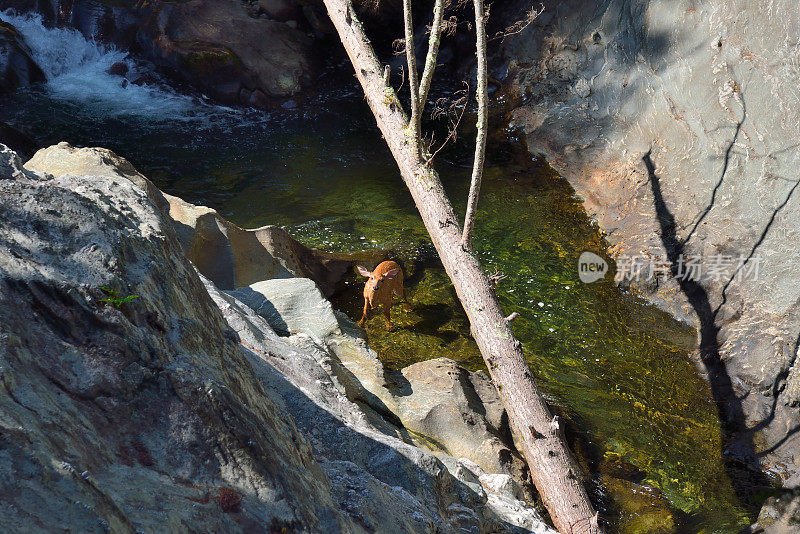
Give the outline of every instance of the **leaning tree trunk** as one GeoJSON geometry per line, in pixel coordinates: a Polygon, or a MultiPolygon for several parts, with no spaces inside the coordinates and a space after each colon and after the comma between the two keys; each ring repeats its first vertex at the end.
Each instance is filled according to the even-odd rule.
{"type": "Polygon", "coordinates": [[[413,198],[436,249],[470,320],[472,332],[503,402],[536,486],[557,529],[564,534],[602,532],[597,525],[597,515],[584,488],[580,471],[566,445],[558,418],[554,418],[534,381],[521,349],[521,344],[515,339],[508,320],[504,317],[491,284],[476,258],[462,244],[462,232],[436,172],[418,151],[417,141],[412,136],[414,125],[409,123],[393,89],[384,83],[384,69],[378,60],[349,0],[324,0],[330,17],[350,58],[376,121],[399,167],[403,179],[413,198]]]}

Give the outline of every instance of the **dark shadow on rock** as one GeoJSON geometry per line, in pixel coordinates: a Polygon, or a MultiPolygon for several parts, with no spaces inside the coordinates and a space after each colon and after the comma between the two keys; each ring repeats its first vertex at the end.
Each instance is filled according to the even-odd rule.
{"type": "Polygon", "coordinates": [[[235,297],[251,308],[258,314],[263,317],[278,335],[285,337],[290,335],[290,330],[288,325],[272,302],[262,294],[254,290],[251,287],[247,286],[238,289],[235,293],[235,297]]]}
{"type": "Polygon", "coordinates": [[[659,178],[651,157],[650,150],[642,158],[647,170],[653,196],[656,217],[660,227],[660,237],[671,266],[671,272],[696,314],[700,323],[699,334],[699,355],[707,376],[719,417],[723,425],[724,437],[723,447],[725,466],[740,501],[751,508],[759,506],[754,501],[755,491],[770,486],[769,479],[761,472],[753,444],[753,429],[748,429],[741,400],[735,393],[732,380],[720,355],[719,329],[715,321],[719,308],[713,310],[706,291],[698,281],[686,276],[681,271],[685,242],[678,238],[676,232],[676,221],[664,199],[659,178]]]}

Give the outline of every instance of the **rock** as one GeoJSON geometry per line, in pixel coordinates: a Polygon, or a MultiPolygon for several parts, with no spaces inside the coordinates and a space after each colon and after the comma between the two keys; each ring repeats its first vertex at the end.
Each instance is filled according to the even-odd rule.
{"type": "Polygon", "coordinates": [[[324,8],[315,4],[306,4],[302,6],[302,11],[305,18],[314,31],[317,37],[321,38],[327,35],[331,35],[336,33],[334,28],[324,8]]]}
{"type": "Polygon", "coordinates": [[[751,531],[766,534],[791,534],[800,531],[800,492],[794,491],[771,497],[765,502],[759,514],[757,523],[751,527],[751,531]]]}
{"type": "Polygon", "coordinates": [[[293,335],[288,339],[291,343],[318,356],[347,397],[375,415],[372,419],[384,418],[400,427],[400,431],[396,433],[432,450],[470,459],[485,472],[510,475],[530,490],[527,468],[514,447],[504,409],[492,382],[485,373],[471,373],[451,360],[442,358],[416,363],[398,372],[386,373],[377,354],[366,346],[360,329],[343,314],[334,311],[312,280],[296,278],[264,281],[226,293],[253,310],[266,320],[274,331],[282,335],[293,335]]]}
{"type": "MultiPolygon", "coordinates": [[[[439,358],[416,363],[401,370],[401,375],[408,385],[401,387],[396,397],[398,408],[397,413],[405,428],[425,436],[431,436],[452,456],[468,458],[490,473],[508,473],[527,483],[528,476],[527,468],[512,445],[507,419],[496,412],[502,409],[502,404],[494,387],[484,374],[473,374],[449,359],[439,358]],[[475,382],[480,383],[485,400],[476,391],[475,382]]],[[[395,383],[401,380],[397,376],[395,383]]]]}
{"type": "Polygon", "coordinates": [[[8,93],[18,88],[47,80],[41,69],[32,58],[32,53],[17,30],[9,23],[0,21],[0,94],[8,93]]]}
{"type": "Polygon", "coordinates": [[[287,22],[291,20],[296,20],[299,13],[297,4],[286,0],[258,0],[257,5],[260,11],[267,15],[270,19],[282,22],[287,22]]]}
{"type": "Polygon", "coordinates": [[[522,499],[522,492],[519,486],[514,480],[513,478],[506,474],[501,474],[485,474],[480,476],[479,479],[480,483],[485,487],[498,494],[509,498],[522,499]]]}
{"type": "Polygon", "coordinates": [[[304,334],[295,335],[288,339],[277,337],[263,318],[229,294],[219,291],[210,282],[205,281],[207,289],[254,358],[267,359],[273,368],[260,366],[262,377],[269,391],[276,391],[283,397],[286,408],[309,437],[316,454],[326,460],[321,463],[337,487],[335,494],[341,497],[347,508],[356,510],[366,526],[377,531],[428,531],[430,524],[442,524],[430,507],[410,506],[409,499],[397,500],[396,495],[423,495],[416,502],[425,506],[437,501],[446,503],[447,532],[459,526],[467,531],[493,529],[510,532],[518,531],[555,534],[543,521],[534,507],[509,495],[505,488],[497,492],[481,485],[478,478],[488,476],[479,466],[466,459],[456,459],[440,452],[435,456],[409,444],[410,438],[364,404],[356,404],[348,399],[340,382],[343,372],[329,346],[304,334]],[[397,510],[389,510],[386,506],[397,506],[397,510]]]}
{"type": "Polygon", "coordinates": [[[305,523],[310,530],[352,528],[331,497],[330,480],[311,455],[311,450],[290,419],[266,394],[240,345],[185,257],[171,225],[141,189],[126,177],[78,176],[54,177],[22,170],[5,150],[0,185],[0,323],[0,365],[3,375],[0,407],[2,434],[0,491],[6,504],[0,510],[0,523],[12,530],[71,528],[80,531],[154,531],[174,523],[205,531],[238,531],[250,525],[305,523]],[[225,513],[215,499],[223,487],[242,495],[240,512],[225,513]],[[138,295],[133,301],[116,307],[101,301],[111,295],[138,295]]]}
{"type": "Polygon", "coordinates": [[[620,532],[637,532],[655,534],[666,534],[681,531],[668,502],[657,489],[632,482],[603,475],[602,480],[603,485],[612,497],[617,508],[611,512],[619,517],[616,520],[620,532]]]}
{"type": "MultiPolygon", "coordinates": [[[[527,468],[514,447],[507,419],[497,392],[485,374],[469,372],[452,360],[441,358],[416,363],[398,372],[386,372],[376,353],[366,346],[360,330],[346,317],[339,315],[339,322],[342,333],[330,336],[325,341],[324,351],[330,360],[331,370],[348,398],[401,425],[416,442],[434,451],[441,451],[453,456],[466,458],[478,465],[486,472],[509,474],[526,487],[530,489],[527,468]]],[[[309,342],[301,338],[291,341],[307,347],[309,342]]]]}
{"type": "Polygon", "coordinates": [[[171,220],[134,181],[136,173],[52,176],[23,168],[17,155],[0,145],[0,323],[0,368],[2,372],[0,403],[0,496],[0,523],[10,530],[155,531],[171,528],[198,531],[248,532],[275,529],[321,532],[533,531],[552,534],[531,507],[489,490],[476,491],[451,474],[447,466],[458,464],[452,457],[437,457],[378,430],[338,389],[314,353],[278,337],[263,318],[198,275],[184,254],[171,220]],[[136,295],[135,299],[114,305],[101,300],[136,295]]]}
{"type": "MultiPolygon", "coordinates": [[[[793,2],[780,1],[769,9],[753,10],[745,0],[713,0],[679,10],[667,0],[596,2],[567,1],[554,4],[526,30],[503,41],[504,56],[510,66],[506,96],[519,102],[510,117],[532,152],[544,155],[559,173],[569,180],[608,239],[619,268],[626,257],[667,258],[665,242],[685,259],[700,258],[704,271],[698,289],[687,289],[690,299],[671,276],[657,282],[631,282],[633,289],[688,323],[704,329],[703,347],[711,347],[713,368],[703,368],[711,377],[718,405],[735,429],[758,428],[757,435],[724,446],[733,455],[779,474],[785,484],[794,487],[800,482],[800,444],[798,400],[797,341],[800,331],[800,286],[794,282],[800,266],[800,206],[795,176],[800,152],[788,141],[800,137],[800,111],[795,104],[796,48],[794,43],[800,15],[793,2]],[[648,153],[653,166],[654,182],[642,158],[648,153]],[[734,277],[733,269],[753,253],[745,268],[734,277]],[[711,270],[715,262],[723,268],[715,276],[711,270]]],[[[536,3],[518,2],[503,10],[507,17],[514,17],[536,3]]]]}
{"type": "Polygon", "coordinates": [[[136,40],[147,55],[166,65],[180,77],[224,103],[267,107],[269,99],[296,95],[310,79],[313,65],[311,54],[311,40],[302,32],[277,21],[250,17],[239,0],[191,0],[179,3],[158,1],[148,3],[141,11],[141,25],[136,40]],[[247,101],[238,101],[241,88],[262,93],[266,98],[251,98],[247,101]]]}
{"type": "Polygon", "coordinates": [[[112,75],[120,76],[124,77],[129,71],[129,66],[124,62],[116,62],[109,68],[107,72],[112,75]]]}
{"type": "Polygon", "coordinates": [[[97,176],[114,180],[123,179],[132,182],[137,186],[142,189],[163,214],[169,214],[170,206],[166,196],[151,182],[136,170],[132,164],[108,149],[100,148],[77,148],[64,141],[56,145],[37,151],[31,159],[25,163],[25,167],[30,170],[50,174],[56,177],[68,176],[97,176]]]}
{"type": "Polygon", "coordinates": [[[285,335],[304,333],[319,339],[324,339],[331,335],[341,332],[331,304],[324,297],[312,280],[304,278],[265,280],[228,293],[245,304],[267,320],[271,327],[280,334],[285,335]]]}
{"type": "Polygon", "coordinates": [[[202,274],[210,279],[221,288],[230,290],[267,279],[276,278],[305,277],[313,279],[327,296],[332,294],[338,282],[351,265],[351,260],[309,249],[291,238],[286,231],[278,227],[268,226],[253,230],[244,230],[224,219],[213,209],[188,203],[179,198],[163,194],[126,160],[105,149],[93,148],[75,148],[66,143],[40,150],[26,165],[30,169],[49,173],[57,176],[76,175],[126,177],[145,189],[150,197],[174,222],[177,235],[188,257],[202,274]]]}
{"type": "Polygon", "coordinates": [[[129,82],[137,86],[148,85],[158,85],[160,82],[159,78],[153,73],[144,73],[137,76],[129,82]]]}

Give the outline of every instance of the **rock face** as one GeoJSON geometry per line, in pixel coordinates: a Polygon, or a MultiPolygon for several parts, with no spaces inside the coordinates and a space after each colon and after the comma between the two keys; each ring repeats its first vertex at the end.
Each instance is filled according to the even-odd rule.
{"type": "Polygon", "coordinates": [[[0,95],[10,92],[21,86],[25,86],[35,83],[45,81],[45,75],[31,57],[31,52],[25,43],[23,38],[13,26],[0,20],[0,95]]]}
{"type": "MultiPolygon", "coordinates": [[[[545,2],[545,12],[527,31],[506,40],[503,52],[509,63],[508,95],[522,100],[510,118],[533,152],[543,154],[570,181],[607,235],[620,270],[627,256],[664,258],[668,270],[681,268],[680,258],[699,258],[704,270],[699,281],[679,284],[669,276],[632,285],[680,318],[695,324],[700,332],[700,357],[724,420],[735,440],[726,452],[770,470],[792,488],[800,484],[800,458],[794,452],[800,444],[800,374],[797,363],[800,286],[793,280],[800,265],[800,197],[797,191],[798,149],[793,145],[800,134],[800,115],[796,85],[798,44],[795,39],[800,17],[795,2],[779,1],[755,8],[745,0],[680,1],[613,0],[545,2]]],[[[522,12],[526,7],[521,2],[506,13],[522,12]]]]}
{"type": "Polygon", "coordinates": [[[228,293],[238,299],[264,318],[277,333],[284,335],[303,333],[319,339],[324,339],[333,334],[340,333],[339,325],[331,304],[322,295],[313,280],[305,278],[295,278],[286,280],[276,279],[262,281],[228,293]]]}
{"type": "Polygon", "coordinates": [[[170,227],[142,190],[128,180],[86,176],[57,179],[23,170],[4,146],[0,208],[0,321],[4,326],[0,342],[3,373],[1,405],[3,434],[2,523],[15,530],[34,529],[50,530],[65,525],[89,532],[106,530],[128,532],[194,525],[201,530],[239,530],[247,524],[304,524],[313,529],[343,529],[348,523],[330,497],[330,483],[290,418],[268,397],[228,325],[202,285],[170,227]],[[101,286],[138,298],[120,307],[103,302],[109,295],[101,286]],[[240,504],[224,507],[220,496],[228,492],[240,504]]]}
{"type": "Polygon", "coordinates": [[[281,339],[263,318],[198,274],[187,259],[166,206],[127,162],[104,150],[90,152],[105,164],[62,169],[59,177],[23,168],[16,155],[0,145],[0,412],[0,496],[0,523],[12,530],[55,530],[134,532],[158,530],[360,532],[508,531],[552,533],[521,497],[512,480],[485,473],[471,462],[443,454],[438,457],[401,440],[404,431],[349,400],[335,374],[329,374],[328,347],[303,334],[281,339]]]}

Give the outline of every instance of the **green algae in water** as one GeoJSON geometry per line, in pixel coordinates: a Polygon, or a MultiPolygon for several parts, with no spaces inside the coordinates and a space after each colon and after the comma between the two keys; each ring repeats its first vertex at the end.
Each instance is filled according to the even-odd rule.
{"type": "MultiPolygon", "coordinates": [[[[635,466],[643,475],[634,482],[602,473],[601,482],[608,490],[610,513],[616,516],[617,532],[671,532],[690,528],[697,532],[734,532],[751,523],[748,512],[739,504],[721,458],[722,434],[710,391],[687,357],[694,340],[694,330],[679,324],[663,312],[619,291],[610,280],[584,285],[577,276],[577,258],[584,249],[603,253],[603,242],[565,182],[543,168],[531,176],[520,170],[495,166],[486,171],[474,245],[488,271],[496,270],[506,275],[497,288],[503,309],[521,313],[514,326],[536,377],[551,402],[572,418],[604,461],[610,458],[635,466]]],[[[406,314],[399,305],[392,308],[398,331],[386,333],[382,315],[375,313],[367,325],[369,340],[388,368],[400,368],[423,358],[450,357],[473,369],[484,368],[483,360],[469,334],[468,321],[445,274],[430,258],[428,267],[412,274],[407,285],[414,311],[406,314]]],[[[442,173],[461,213],[465,203],[455,184],[468,184],[468,171],[450,165],[442,173]]],[[[347,292],[334,302],[354,318],[361,312],[360,283],[347,292]]],[[[385,247],[393,243],[368,227],[356,224],[369,241],[385,247]]]]}
{"type": "MultiPolygon", "coordinates": [[[[574,423],[594,465],[600,465],[598,478],[605,489],[602,501],[615,532],[737,532],[752,519],[737,499],[721,455],[722,433],[709,389],[687,358],[695,334],[665,314],[618,290],[609,280],[583,285],[577,277],[577,258],[584,249],[603,254],[603,241],[567,184],[548,170],[490,151],[476,228],[475,247],[486,269],[507,275],[497,288],[504,309],[521,313],[513,325],[548,400],[574,423]]],[[[223,110],[198,122],[141,122],[135,119],[99,117],[76,106],[50,101],[46,94],[19,93],[5,106],[0,106],[0,119],[19,127],[45,143],[66,140],[79,145],[106,146],[125,156],[167,192],[212,207],[241,226],[281,225],[306,244],[330,251],[393,249],[407,271],[407,287],[414,311],[392,308],[398,331],[386,333],[382,316],[376,312],[367,324],[369,341],[389,368],[399,368],[418,360],[446,356],[476,370],[484,364],[469,334],[468,322],[392,160],[356,90],[317,106],[313,117],[287,114],[279,120],[254,114],[231,116],[223,110]]],[[[436,163],[458,213],[463,213],[469,178],[467,146],[445,153],[436,163]]],[[[361,314],[363,281],[353,277],[348,287],[334,298],[335,304],[356,320],[361,314]]]]}

